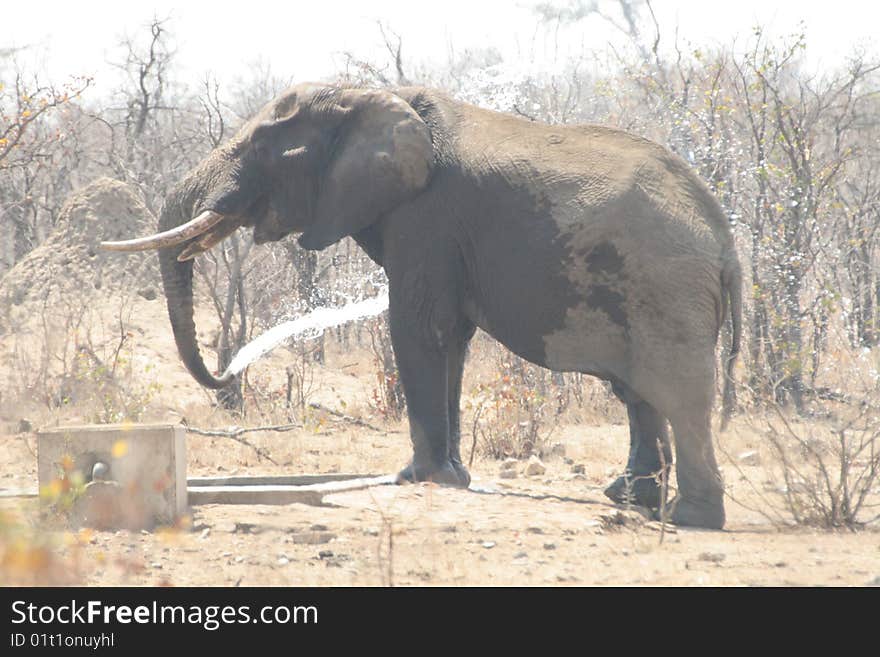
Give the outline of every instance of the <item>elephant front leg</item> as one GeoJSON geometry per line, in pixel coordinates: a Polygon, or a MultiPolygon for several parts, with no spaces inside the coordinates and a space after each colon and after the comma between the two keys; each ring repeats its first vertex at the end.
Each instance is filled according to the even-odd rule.
{"type": "Polygon", "coordinates": [[[459,458],[455,464],[452,459],[458,455],[458,448],[450,450],[449,350],[418,329],[423,326],[416,318],[408,317],[406,313],[394,313],[393,302],[390,317],[392,341],[401,381],[406,398],[413,452],[412,462],[398,474],[398,482],[432,481],[436,483],[461,487],[468,487],[470,479],[459,458]]]}

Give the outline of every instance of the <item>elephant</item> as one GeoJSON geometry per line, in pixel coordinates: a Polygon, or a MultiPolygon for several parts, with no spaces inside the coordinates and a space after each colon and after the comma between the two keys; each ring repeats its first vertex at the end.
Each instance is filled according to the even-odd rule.
{"type": "Polygon", "coordinates": [[[628,410],[631,452],[624,473],[604,491],[613,500],[657,508],[660,504],[660,476],[673,462],[667,420],[674,436],[677,495],[669,504],[671,522],[681,525],[720,529],[724,524],[723,484],[713,450],[711,430],[717,340],[729,314],[733,344],[722,372],[729,377],[741,340],[741,271],[729,220],[709,189],[681,158],[654,142],[615,128],[592,125],[550,125],[466,104],[436,90],[414,87],[378,88],[310,83],[291,87],[268,104],[173,187],[161,208],[158,234],[103,245],[118,250],[157,249],[170,320],[181,360],[198,382],[217,389],[230,381],[210,374],[198,349],[193,316],[192,259],[243,226],[253,228],[254,241],[263,244],[295,233],[302,248],[318,251],[349,235],[388,275],[390,336],[406,401],[414,457],[396,479],[468,487],[471,478],[460,457],[460,403],[462,375],[469,341],[479,327],[526,361],[554,370],[586,373],[607,381],[628,410]]]}

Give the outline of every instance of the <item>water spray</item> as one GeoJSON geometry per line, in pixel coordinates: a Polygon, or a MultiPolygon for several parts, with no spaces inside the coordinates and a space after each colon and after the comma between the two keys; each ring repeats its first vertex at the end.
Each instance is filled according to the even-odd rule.
{"type": "Polygon", "coordinates": [[[246,367],[275,348],[286,340],[295,337],[316,338],[326,330],[349,322],[376,316],[385,311],[389,306],[388,286],[381,288],[379,294],[371,298],[337,307],[320,307],[296,319],[284,322],[266,331],[239,350],[222,375],[223,379],[240,374],[246,367]]]}

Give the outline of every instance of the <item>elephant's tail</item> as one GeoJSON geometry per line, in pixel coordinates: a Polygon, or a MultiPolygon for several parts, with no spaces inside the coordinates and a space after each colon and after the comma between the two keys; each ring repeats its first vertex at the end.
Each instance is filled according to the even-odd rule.
{"type": "MultiPolygon", "coordinates": [[[[735,254],[731,254],[725,264],[722,274],[722,307],[729,298],[729,303],[732,327],[732,336],[730,348],[724,367],[724,377],[722,397],[722,409],[721,430],[724,431],[736,407],[735,382],[733,376],[735,362],[740,350],[742,330],[742,274],[740,264],[735,254]]],[[[726,313],[722,312],[722,323],[726,313]]]]}

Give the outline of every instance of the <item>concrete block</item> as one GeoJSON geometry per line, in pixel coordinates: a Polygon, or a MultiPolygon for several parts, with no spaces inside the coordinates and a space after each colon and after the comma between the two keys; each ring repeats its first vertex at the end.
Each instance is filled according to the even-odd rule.
{"type": "Polygon", "coordinates": [[[41,498],[48,501],[61,501],[75,523],[104,528],[150,528],[156,525],[171,525],[187,511],[185,429],[178,425],[144,425],[126,424],[61,427],[38,431],[38,476],[41,498]]]}
{"type": "Polygon", "coordinates": [[[247,480],[258,478],[240,478],[233,484],[203,479],[198,482],[203,485],[188,485],[188,499],[193,506],[207,504],[249,504],[280,505],[296,503],[318,506],[322,506],[324,496],[334,493],[361,489],[376,486],[393,484],[397,476],[391,475],[372,477],[354,477],[329,479],[324,475],[306,475],[290,479],[315,481],[325,479],[319,483],[297,484],[292,485],[270,483],[254,484],[247,480]]]}

